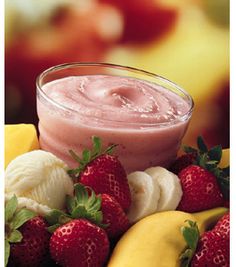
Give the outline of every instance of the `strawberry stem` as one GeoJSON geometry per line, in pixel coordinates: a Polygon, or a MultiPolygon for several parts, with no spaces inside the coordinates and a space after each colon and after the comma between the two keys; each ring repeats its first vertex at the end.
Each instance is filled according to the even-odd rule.
{"type": "Polygon", "coordinates": [[[83,185],[79,183],[74,185],[74,197],[70,196],[67,196],[66,203],[68,213],[65,213],[59,210],[54,210],[45,217],[50,226],[48,229],[49,232],[54,232],[59,226],[64,224],[68,222],[73,219],[83,218],[88,220],[96,224],[101,227],[106,227],[106,225],[102,224],[103,217],[101,209],[101,195],[96,196],[95,192],[90,188],[83,185]]]}
{"type": "Polygon", "coordinates": [[[16,243],[21,242],[21,241],[23,237],[19,230],[17,229],[29,220],[36,216],[36,213],[27,209],[23,208],[24,209],[17,209],[18,204],[17,197],[14,195],[10,200],[6,202],[5,211],[5,266],[7,266],[8,261],[10,254],[10,244],[12,243],[16,243]]]}
{"type": "Polygon", "coordinates": [[[207,146],[204,141],[202,137],[203,136],[198,136],[197,141],[197,143],[199,151],[203,152],[204,153],[208,152],[208,150],[207,146]]]}
{"type": "Polygon", "coordinates": [[[89,163],[95,159],[99,156],[105,154],[112,154],[114,149],[117,145],[115,144],[113,144],[108,147],[103,151],[102,150],[102,143],[100,138],[96,136],[92,136],[92,141],[93,145],[92,150],[84,149],[82,153],[82,158],[79,157],[73,150],[69,150],[69,153],[74,160],[79,163],[79,167],[76,167],[78,168],[68,170],[68,174],[72,176],[72,177],[75,176],[75,178],[78,178],[81,172],[84,170],[88,163],[89,163]]]}
{"type": "Polygon", "coordinates": [[[5,266],[7,266],[9,257],[10,255],[10,242],[9,244],[8,240],[5,239],[5,266]]]}
{"type": "Polygon", "coordinates": [[[181,253],[180,257],[181,263],[181,267],[186,267],[190,266],[190,263],[193,256],[197,248],[197,246],[200,236],[199,230],[196,222],[189,220],[184,221],[187,222],[189,226],[185,226],[181,227],[181,232],[186,242],[187,246],[185,250],[181,253]]]}
{"type": "Polygon", "coordinates": [[[229,165],[227,168],[223,168],[223,169],[219,167],[218,166],[221,160],[222,154],[222,146],[220,145],[215,146],[209,149],[201,136],[200,135],[197,139],[197,145],[198,149],[187,146],[183,146],[183,150],[188,154],[190,153],[196,155],[193,164],[201,167],[209,171],[215,175],[218,183],[220,187],[222,193],[224,197],[224,199],[228,200],[229,198],[229,189],[230,185],[229,176],[229,165]]]}

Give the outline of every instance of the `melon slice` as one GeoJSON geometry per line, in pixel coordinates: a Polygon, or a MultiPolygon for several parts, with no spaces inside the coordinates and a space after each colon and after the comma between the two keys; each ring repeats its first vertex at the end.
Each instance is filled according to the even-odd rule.
{"type": "Polygon", "coordinates": [[[31,124],[11,124],[13,125],[8,124],[10,125],[5,125],[5,169],[7,166],[13,159],[22,154],[36,149],[39,149],[39,143],[35,126],[31,124]]]}

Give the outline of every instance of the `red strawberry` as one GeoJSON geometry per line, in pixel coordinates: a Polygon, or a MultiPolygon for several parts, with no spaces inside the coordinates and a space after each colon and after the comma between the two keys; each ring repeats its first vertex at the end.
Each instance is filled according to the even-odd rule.
{"type": "Polygon", "coordinates": [[[219,233],[215,231],[208,231],[203,234],[199,241],[195,255],[194,255],[191,263],[191,267],[206,267],[204,266],[212,267],[216,266],[227,267],[229,266],[229,236],[224,234],[222,235],[219,233]]]}
{"type": "Polygon", "coordinates": [[[180,256],[181,266],[189,266],[191,262],[191,267],[212,267],[216,266],[227,267],[229,266],[229,246],[230,238],[228,221],[229,223],[229,217],[226,213],[222,218],[217,224],[213,230],[206,232],[200,237],[199,229],[198,228],[197,223],[189,220],[188,222],[189,226],[185,226],[181,227],[181,231],[185,240],[187,245],[186,249],[180,256]],[[221,224],[226,225],[226,227],[221,227],[221,224]]]}
{"type": "Polygon", "coordinates": [[[196,158],[196,154],[194,153],[187,153],[189,154],[184,154],[176,159],[172,165],[171,164],[170,171],[171,171],[177,175],[179,174],[179,172],[188,166],[193,164],[193,163],[196,158]]]}
{"type": "Polygon", "coordinates": [[[106,225],[108,225],[105,229],[105,230],[110,238],[116,238],[122,235],[129,227],[130,226],[129,221],[127,217],[119,203],[116,200],[116,199],[111,196],[107,194],[102,194],[101,197],[102,197],[102,201],[101,208],[103,215],[103,219],[102,223],[106,225]]]}
{"type": "Polygon", "coordinates": [[[82,183],[78,183],[74,185],[75,191],[75,197],[69,196],[67,198],[67,209],[69,214],[54,210],[52,213],[47,216],[47,220],[51,226],[50,229],[55,230],[54,226],[58,226],[57,223],[62,224],[72,219],[77,219],[81,218],[86,219],[91,222],[105,229],[109,238],[114,239],[118,238],[121,235],[129,228],[129,221],[127,217],[119,203],[111,196],[107,194],[95,195],[95,192],[91,188],[85,187],[82,183]]]}
{"type": "Polygon", "coordinates": [[[213,229],[213,231],[220,233],[221,235],[224,234],[228,236],[230,235],[230,216],[229,212],[223,216],[217,223],[213,229]]]}
{"type": "Polygon", "coordinates": [[[96,194],[103,193],[109,194],[115,198],[126,212],[129,208],[131,203],[131,195],[128,183],[126,174],[124,169],[116,156],[104,154],[95,159],[90,163],[86,167],[84,171],[80,175],[80,182],[85,185],[90,187],[94,190],[96,194]]]}
{"type": "Polygon", "coordinates": [[[111,150],[114,146],[109,147],[109,148],[102,152],[101,149],[101,143],[99,138],[93,136],[93,149],[91,153],[86,149],[83,153],[83,159],[80,159],[74,152],[70,151],[70,152],[74,159],[78,161],[80,165],[77,169],[71,170],[70,169],[69,173],[78,177],[79,181],[83,184],[90,187],[94,190],[96,194],[105,193],[110,195],[114,197],[122,207],[124,211],[128,210],[131,204],[131,193],[129,187],[126,173],[122,165],[116,156],[110,155],[111,150]]]}
{"type": "Polygon", "coordinates": [[[182,186],[183,194],[182,198],[177,209],[188,212],[193,212],[200,211],[216,207],[223,205],[223,197],[220,191],[220,189],[217,183],[216,178],[212,173],[199,166],[194,165],[190,165],[184,169],[179,173],[179,178],[182,186]]]}
{"type": "Polygon", "coordinates": [[[191,165],[196,165],[201,167],[209,171],[214,174],[216,178],[221,192],[225,201],[224,206],[226,206],[229,199],[229,183],[230,185],[229,176],[229,166],[225,168],[221,168],[218,166],[221,160],[222,154],[222,149],[221,145],[216,146],[209,149],[201,136],[197,137],[197,148],[195,148],[186,146],[182,147],[186,154],[178,158],[177,159],[170,168],[170,170],[178,175],[183,169],[191,165]]]}
{"type": "Polygon", "coordinates": [[[5,267],[9,261],[10,266],[26,267],[37,267],[42,265],[47,260],[49,244],[50,235],[47,229],[47,225],[43,218],[39,216],[36,217],[36,215],[33,211],[23,208],[18,210],[18,202],[15,194],[12,198],[6,201],[5,212],[5,267]]]}
{"type": "Polygon", "coordinates": [[[10,253],[10,264],[13,264],[13,266],[17,266],[32,267],[40,266],[47,260],[48,254],[50,234],[47,230],[47,225],[45,221],[42,217],[38,216],[31,219],[22,225],[19,229],[23,237],[21,242],[11,244],[10,253]]]}
{"type": "Polygon", "coordinates": [[[50,249],[51,257],[60,265],[64,267],[102,267],[105,263],[108,256],[109,250],[109,243],[107,235],[105,231],[99,227],[95,225],[84,219],[74,219],[56,229],[52,236],[50,240],[50,249]]]}

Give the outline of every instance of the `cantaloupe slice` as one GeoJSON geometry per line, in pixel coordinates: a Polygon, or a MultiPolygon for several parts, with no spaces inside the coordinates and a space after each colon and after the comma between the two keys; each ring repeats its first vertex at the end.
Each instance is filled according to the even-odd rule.
{"type": "Polygon", "coordinates": [[[7,166],[13,159],[22,154],[36,149],[39,149],[39,144],[36,129],[34,125],[30,124],[14,124],[10,125],[5,125],[5,169],[7,166]]]}

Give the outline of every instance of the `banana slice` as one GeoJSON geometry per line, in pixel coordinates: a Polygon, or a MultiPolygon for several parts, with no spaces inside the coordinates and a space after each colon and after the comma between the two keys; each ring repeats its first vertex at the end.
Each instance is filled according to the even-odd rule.
{"type": "Polygon", "coordinates": [[[132,173],[127,176],[129,185],[131,192],[132,203],[127,215],[131,223],[135,223],[136,222],[142,218],[154,213],[157,209],[158,199],[159,201],[160,195],[160,190],[159,185],[151,176],[146,173],[142,171],[137,171],[132,173]]]}
{"type": "Polygon", "coordinates": [[[182,189],[178,176],[177,176],[171,172],[164,168],[160,167],[152,167],[145,170],[145,172],[151,176],[155,180],[159,183],[160,189],[160,197],[156,211],[160,211],[175,210],[177,207],[181,199],[183,194],[182,189]]]}

